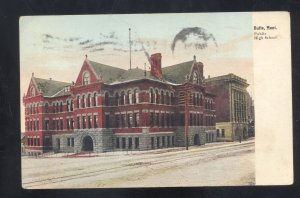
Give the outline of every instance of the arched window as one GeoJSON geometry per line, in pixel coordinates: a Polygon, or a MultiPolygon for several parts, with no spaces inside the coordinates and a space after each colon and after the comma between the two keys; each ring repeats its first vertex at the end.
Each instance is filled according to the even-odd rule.
{"type": "Polygon", "coordinates": [[[67,110],[69,113],[70,109],[70,103],[67,99],[66,103],[67,103],[66,107],[67,105],[67,110]]]}
{"type": "Polygon", "coordinates": [[[203,97],[201,93],[200,96],[200,106],[203,106],[203,97]]]}
{"type": "Polygon", "coordinates": [[[55,113],[55,103],[52,103],[52,112],[55,113]]]}
{"type": "Polygon", "coordinates": [[[169,105],[170,103],[170,101],[169,92],[166,92],[166,104],[169,105]]]}
{"type": "Polygon", "coordinates": [[[56,106],[56,112],[59,112],[59,103],[57,101],[56,106]]]}
{"type": "Polygon", "coordinates": [[[30,103],[29,110],[29,114],[32,114],[32,105],[30,103]]]}
{"type": "Polygon", "coordinates": [[[49,104],[47,103],[45,103],[45,113],[48,113],[49,111],[49,104]]]}
{"type": "Polygon", "coordinates": [[[88,72],[84,72],[83,77],[83,85],[88,85],[90,82],[90,76],[88,72]]]}
{"type": "Polygon", "coordinates": [[[35,91],[34,87],[31,87],[30,92],[30,96],[35,96],[35,91]]]}
{"type": "Polygon", "coordinates": [[[125,103],[125,95],[124,91],[121,92],[120,101],[120,105],[124,105],[125,103]]]}
{"type": "Polygon", "coordinates": [[[32,107],[33,109],[33,114],[35,114],[35,109],[36,111],[35,105],[34,103],[32,107]]]}
{"type": "Polygon", "coordinates": [[[79,110],[80,106],[80,96],[77,96],[77,107],[79,110]]]}
{"type": "Polygon", "coordinates": [[[128,104],[132,104],[133,102],[133,98],[132,93],[129,89],[128,94],[128,104]]]}
{"type": "Polygon", "coordinates": [[[115,101],[115,106],[118,106],[119,104],[119,96],[118,91],[115,95],[115,99],[114,103],[115,101]]]}
{"type": "Polygon", "coordinates": [[[70,105],[70,111],[73,111],[74,106],[73,101],[74,100],[71,100],[70,105]]]}
{"type": "Polygon", "coordinates": [[[194,72],[193,75],[193,83],[198,84],[199,84],[199,77],[197,72],[194,72]]]}
{"type": "Polygon", "coordinates": [[[150,88],[149,99],[150,103],[154,103],[154,93],[152,88],[150,88]]]}
{"type": "Polygon", "coordinates": [[[60,102],[60,112],[64,111],[63,110],[63,102],[60,102]]]}
{"type": "Polygon", "coordinates": [[[37,104],[36,109],[37,107],[36,112],[37,113],[39,113],[39,104],[37,104]]]}
{"type": "Polygon", "coordinates": [[[161,91],[161,104],[164,104],[164,91],[161,91]]]}
{"type": "Polygon", "coordinates": [[[158,104],[159,102],[159,93],[157,89],[155,92],[155,103],[158,104]]]}
{"type": "Polygon", "coordinates": [[[174,93],[171,93],[171,105],[174,105],[175,103],[174,93]]]}
{"type": "Polygon", "coordinates": [[[85,108],[85,95],[83,95],[82,98],[82,108],[85,108]]]}
{"type": "Polygon", "coordinates": [[[139,103],[139,94],[137,90],[138,89],[135,89],[133,95],[133,102],[134,104],[139,103]]]}
{"type": "Polygon", "coordinates": [[[107,91],[105,94],[105,101],[104,99],[105,106],[109,106],[109,95],[107,91]]]}
{"type": "Polygon", "coordinates": [[[91,96],[92,95],[88,94],[87,103],[87,107],[90,107],[91,105],[91,96]]]}
{"type": "Polygon", "coordinates": [[[98,94],[94,93],[93,100],[93,105],[96,106],[97,106],[97,95],[98,94]]]}

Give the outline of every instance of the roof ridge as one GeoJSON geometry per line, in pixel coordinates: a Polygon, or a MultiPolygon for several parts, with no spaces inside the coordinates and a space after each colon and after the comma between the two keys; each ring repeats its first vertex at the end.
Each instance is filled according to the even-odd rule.
{"type": "Polygon", "coordinates": [[[163,67],[162,68],[162,69],[174,66],[187,63],[191,62],[191,63],[195,61],[193,60],[189,61],[187,61],[178,63],[176,64],[163,67]]]}
{"type": "MultiPolygon", "coordinates": [[[[109,65],[97,62],[96,61],[88,60],[90,62],[93,64],[93,63],[100,64],[103,66],[112,67],[113,68],[122,70],[127,71],[127,70],[114,66],[109,65]]],[[[99,66],[97,65],[92,65],[95,66],[99,66]]]]}
{"type": "Polygon", "coordinates": [[[69,84],[70,84],[72,83],[61,81],[51,79],[47,79],[35,77],[33,77],[31,78],[42,80],[48,81],[57,82],[69,84]]]}

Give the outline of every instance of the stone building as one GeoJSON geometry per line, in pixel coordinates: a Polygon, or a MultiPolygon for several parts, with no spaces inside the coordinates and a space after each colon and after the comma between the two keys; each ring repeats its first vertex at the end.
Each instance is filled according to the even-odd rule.
{"type": "Polygon", "coordinates": [[[215,118],[215,108],[214,95],[206,91],[203,74],[203,64],[196,61],[196,57],[191,61],[161,68],[161,53],[151,55],[151,72],[137,68],[126,70],[85,59],[77,78],[76,82],[68,83],[47,79],[42,79],[32,76],[27,92],[23,98],[25,108],[26,138],[26,149],[28,153],[52,151],[76,152],[89,151],[103,152],[117,150],[144,150],[186,145],[186,141],[191,145],[199,145],[208,142],[216,141],[215,118]],[[186,125],[188,133],[184,133],[186,125]]]}
{"type": "MultiPolygon", "coordinates": [[[[248,139],[249,121],[250,115],[254,117],[254,114],[251,114],[250,110],[251,106],[249,103],[249,97],[251,98],[249,94],[246,89],[249,85],[246,80],[231,73],[226,75],[209,78],[205,79],[206,86],[208,90],[216,95],[215,101],[216,117],[217,141],[234,141],[239,140],[240,135],[242,139],[248,139]]],[[[252,98],[251,103],[252,105],[252,98]]]]}

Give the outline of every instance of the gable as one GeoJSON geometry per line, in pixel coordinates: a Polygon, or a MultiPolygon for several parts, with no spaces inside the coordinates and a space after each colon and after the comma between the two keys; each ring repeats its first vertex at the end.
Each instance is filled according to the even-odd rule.
{"type": "Polygon", "coordinates": [[[89,65],[86,60],[85,60],[77,77],[77,79],[75,83],[76,86],[82,86],[84,83],[84,75],[88,76],[89,78],[89,82],[88,84],[97,82],[98,78],[96,74],[93,70],[89,65]]]}
{"type": "Polygon", "coordinates": [[[34,83],[33,77],[32,77],[29,84],[26,94],[26,97],[33,97],[40,94],[40,93],[35,82],[34,83]]]}

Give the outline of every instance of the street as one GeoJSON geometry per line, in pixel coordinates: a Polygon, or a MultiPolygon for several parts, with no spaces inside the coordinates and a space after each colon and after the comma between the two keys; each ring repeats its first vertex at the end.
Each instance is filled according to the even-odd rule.
{"type": "Polygon", "coordinates": [[[212,143],[201,146],[193,146],[186,150],[180,147],[147,151],[124,152],[113,152],[85,155],[77,157],[70,155],[63,154],[53,155],[47,155],[37,158],[30,157],[26,156],[22,157],[22,186],[27,189],[56,188],[107,188],[130,187],[164,187],[187,186],[228,186],[255,185],[255,164],[254,139],[241,142],[224,142],[212,143]]]}

